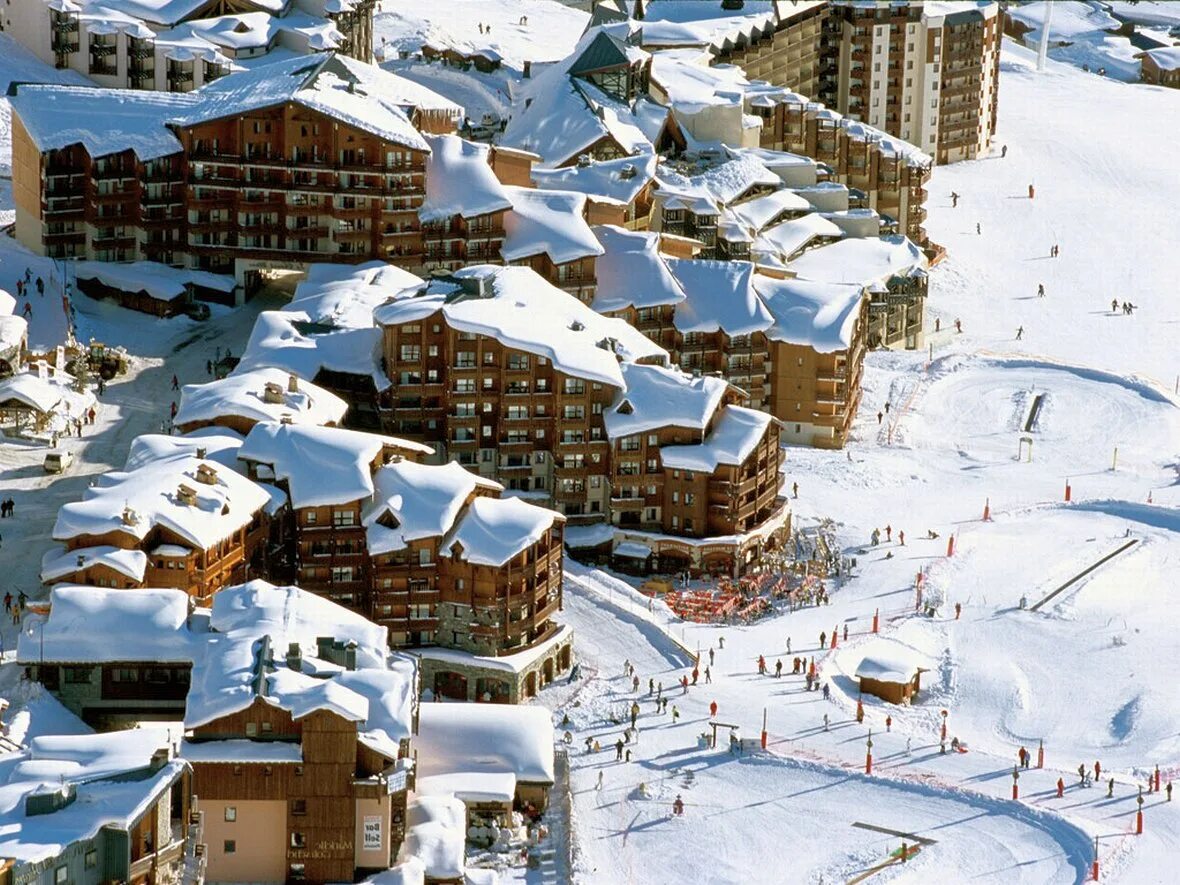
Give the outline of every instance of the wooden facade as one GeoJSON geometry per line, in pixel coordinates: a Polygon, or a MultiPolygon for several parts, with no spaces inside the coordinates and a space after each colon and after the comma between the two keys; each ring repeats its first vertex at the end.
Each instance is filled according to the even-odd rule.
{"type": "Polygon", "coordinates": [[[299,719],[260,697],[248,707],[193,729],[192,741],[255,740],[297,744],[301,752],[301,763],[221,762],[196,762],[193,767],[194,788],[207,819],[208,879],[237,881],[238,851],[265,865],[251,870],[255,881],[282,882],[290,881],[327,882],[353,881],[367,873],[387,867],[393,862],[404,835],[406,787],[384,781],[395,761],[358,742],[357,724],[327,709],[316,709],[299,719]],[[358,809],[370,804],[390,824],[378,856],[365,857],[358,841],[358,809]],[[276,832],[274,825],[281,821],[282,829],[276,832]]]}

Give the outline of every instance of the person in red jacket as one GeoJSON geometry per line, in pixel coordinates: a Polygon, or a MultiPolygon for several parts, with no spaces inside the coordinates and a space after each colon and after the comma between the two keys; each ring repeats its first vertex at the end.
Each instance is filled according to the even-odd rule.
{"type": "Polygon", "coordinates": [[[715,700],[710,703],[710,713],[711,717],[715,718],[717,713],[718,706],[715,700]]]}

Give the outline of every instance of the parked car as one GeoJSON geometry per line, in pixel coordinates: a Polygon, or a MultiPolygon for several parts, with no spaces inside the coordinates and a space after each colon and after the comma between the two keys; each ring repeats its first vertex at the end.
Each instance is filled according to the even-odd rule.
{"type": "Polygon", "coordinates": [[[48,473],[62,473],[71,467],[74,460],[74,456],[72,452],[61,449],[53,449],[48,452],[45,457],[43,463],[44,470],[48,473]]]}

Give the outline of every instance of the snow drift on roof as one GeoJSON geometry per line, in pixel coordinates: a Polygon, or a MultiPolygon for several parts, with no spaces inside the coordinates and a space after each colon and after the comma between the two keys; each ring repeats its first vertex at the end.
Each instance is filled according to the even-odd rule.
{"type": "Polygon", "coordinates": [[[297,509],[334,504],[342,504],[369,498],[373,492],[373,467],[388,449],[415,455],[430,454],[433,450],[428,446],[396,438],[341,428],[269,423],[258,423],[247,436],[238,454],[240,459],[270,466],[276,479],[286,482],[292,507],[297,509]]]}
{"type": "Polygon", "coordinates": [[[260,368],[230,375],[225,378],[202,384],[183,385],[181,392],[180,407],[172,423],[178,426],[199,422],[211,422],[222,418],[239,417],[255,422],[288,419],[293,423],[318,425],[339,424],[348,408],[348,403],[329,391],[309,382],[296,379],[297,390],[289,390],[290,373],[276,368],[260,368]],[[275,385],[278,402],[267,401],[266,385],[275,385]]]}
{"type": "Polygon", "coordinates": [[[648,231],[629,231],[617,226],[603,225],[592,229],[605,251],[596,262],[596,287],[593,310],[603,313],[622,310],[628,307],[645,308],[677,304],[685,300],[684,292],[659,251],[660,234],[648,231]]]}
{"type": "Polygon", "coordinates": [[[135,438],[130,446],[124,466],[124,471],[133,471],[149,462],[182,454],[195,455],[199,449],[204,449],[206,458],[236,471],[240,466],[236,456],[244,438],[234,431],[219,427],[201,428],[184,435],[145,434],[135,438]]]}
{"type": "Polygon", "coordinates": [[[780,223],[761,232],[754,242],[751,248],[758,261],[783,266],[794,256],[817,238],[841,238],[844,232],[835,223],[819,214],[814,212],[801,217],[780,223]]]}
{"type": "Polygon", "coordinates": [[[466,219],[512,208],[512,203],[504,187],[496,177],[488,160],[490,149],[488,145],[467,141],[455,135],[430,136],[424,137],[432,150],[426,162],[426,198],[418,212],[421,222],[426,223],[444,220],[457,215],[466,219]]]}
{"type": "Polygon", "coordinates": [[[700,444],[677,446],[666,446],[661,449],[661,459],[664,468],[681,469],[711,474],[720,465],[739,466],[749,457],[763,437],[773,417],[766,413],[736,406],[729,406],[722,410],[720,417],[708,437],[700,444]]]}
{"type": "Polygon", "coordinates": [[[553,511],[530,504],[517,498],[498,499],[482,497],[474,499],[457,527],[443,542],[443,548],[449,552],[455,552],[455,544],[462,546],[459,558],[476,565],[501,566],[537,542],[558,521],[564,522],[564,517],[553,511]]]}
{"type": "Polygon", "coordinates": [[[132,471],[106,473],[86,490],[82,500],[65,504],[58,512],[52,535],[55,541],[118,532],[142,542],[156,526],[166,529],[197,549],[207,549],[227,539],[252,522],[254,514],[269,504],[270,496],[266,491],[243,476],[227,470],[217,463],[185,454],[150,462],[132,471]],[[186,504],[179,497],[180,485],[186,485],[196,493],[196,504],[186,504]],[[213,485],[197,480],[198,469],[203,467],[214,471],[213,485]]]}
{"type": "Polygon", "coordinates": [[[420,321],[440,311],[454,330],[493,337],[506,346],[550,359],[558,371],[576,377],[620,387],[624,386],[619,366],[620,359],[667,361],[667,353],[622,320],[603,317],[529,268],[484,265],[465,268],[453,274],[454,282],[433,280],[416,295],[400,298],[375,310],[374,319],[383,326],[420,321]],[[460,290],[460,281],[491,277],[490,297],[468,296],[460,290]]]}
{"type": "Polygon", "coordinates": [[[145,552],[138,550],[126,550],[108,545],[67,549],[61,546],[51,547],[42,557],[40,576],[43,583],[51,582],[66,575],[72,575],[78,571],[101,565],[118,572],[136,582],[142,582],[145,574],[148,558],[145,552]]]}
{"type": "Polygon", "coordinates": [[[405,549],[411,541],[427,538],[441,538],[451,530],[468,497],[479,488],[495,491],[503,489],[499,484],[480,478],[454,461],[443,465],[426,465],[403,460],[382,466],[374,477],[373,503],[367,509],[363,520],[367,528],[369,554],[374,555],[405,549]],[[392,527],[385,525],[386,521],[393,522],[392,527]]]}
{"type": "Polygon", "coordinates": [[[894,275],[907,275],[925,268],[929,262],[918,246],[903,235],[891,235],[878,238],[862,238],[846,239],[806,253],[790,263],[789,267],[799,278],[827,282],[865,285],[884,282],[894,275]]]}
{"type": "Polygon", "coordinates": [[[780,280],[756,274],[753,285],[774,318],[774,324],[766,333],[769,339],[787,343],[809,346],[821,353],[829,353],[849,348],[864,298],[864,289],[861,285],[812,282],[795,279],[780,280]]]}
{"type": "Polygon", "coordinates": [[[511,209],[504,218],[505,237],[500,252],[505,261],[512,262],[545,253],[554,264],[563,264],[582,258],[600,255],[603,250],[584,217],[586,200],[585,194],[564,191],[542,190],[504,185],[503,190],[511,201],[511,209]]]}
{"type": "Polygon", "coordinates": [[[693,377],[677,369],[631,364],[623,367],[627,389],[616,397],[616,401],[603,417],[608,437],[613,440],[668,427],[684,427],[703,433],[730,387],[725,380],[709,376],[693,377]]]}
{"type": "Polygon", "coordinates": [[[653,153],[632,157],[627,157],[606,161],[593,161],[587,165],[574,165],[556,169],[533,169],[532,178],[538,188],[546,190],[561,190],[582,193],[601,201],[621,205],[629,205],[654,178],[657,160],[653,153]]]}
{"type": "Polygon", "coordinates": [[[312,322],[306,313],[289,311],[263,311],[258,317],[235,372],[271,367],[294,373],[300,377],[313,380],[324,370],[368,377],[378,391],[385,390],[391,383],[381,367],[381,332],[374,328],[351,328],[321,333],[299,331],[301,323],[305,327],[312,322]]]}
{"type": "Polygon", "coordinates": [[[686,302],[676,309],[675,326],[682,332],[715,332],[720,330],[731,336],[744,335],[767,329],[772,323],[772,317],[758,298],[752,284],[753,266],[750,262],[669,258],[667,264],[680,283],[686,295],[686,302]]]}
{"type": "Polygon", "coordinates": [[[420,707],[418,777],[425,777],[465,772],[513,773],[519,782],[531,784],[551,784],[554,780],[553,728],[550,712],[542,707],[486,704],[424,704],[420,707]]]}

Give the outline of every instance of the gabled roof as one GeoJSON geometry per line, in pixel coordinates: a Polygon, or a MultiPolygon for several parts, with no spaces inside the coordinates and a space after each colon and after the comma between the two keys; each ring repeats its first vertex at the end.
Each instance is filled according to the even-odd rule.
{"type": "Polygon", "coordinates": [[[686,428],[703,434],[728,391],[736,389],[723,379],[709,376],[691,376],[677,369],[633,364],[623,367],[627,389],[619,393],[611,407],[603,416],[607,435],[611,440],[670,427],[686,428]]]}
{"type": "Polygon", "coordinates": [[[892,235],[878,238],[851,238],[805,253],[788,266],[799,278],[827,282],[861,284],[886,283],[892,275],[911,275],[924,272],[928,261],[920,249],[904,235],[892,235]]]}
{"type": "Polygon", "coordinates": [[[181,391],[180,407],[172,423],[181,426],[194,422],[215,421],[222,418],[239,417],[255,422],[289,420],[295,423],[320,425],[339,424],[348,408],[348,403],[330,391],[276,368],[258,368],[202,384],[184,385],[181,391]],[[271,402],[267,395],[267,386],[277,387],[277,402],[271,402]],[[295,378],[296,390],[290,390],[290,381],[295,378]]]}
{"type": "Polygon", "coordinates": [[[501,566],[537,542],[557,522],[564,523],[565,517],[557,512],[528,503],[518,498],[497,498],[481,497],[473,500],[457,526],[442,542],[444,552],[476,565],[501,566]]]}
{"type": "Polygon", "coordinates": [[[774,318],[774,325],[766,332],[768,339],[793,344],[809,346],[822,354],[846,349],[851,346],[853,333],[865,295],[863,285],[813,282],[796,279],[781,280],[757,274],[754,279],[754,286],[774,318]]]}
{"type": "Polygon", "coordinates": [[[709,436],[701,444],[663,447],[660,452],[662,464],[666,468],[712,473],[719,465],[738,466],[743,464],[763,438],[770,423],[776,419],[764,412],[737,406],[728,406],[723,409],[709,436]]]}
{"type": "Polygon", "coordinates": [[[425,223],[442,220],[455,216],[469,218],[509,209],[512,203],[504,187],[496,177],[488,160],[490,146],[467,141],[455,135],[424,136],[432,151],[426,162],[426,197],[418,212],[420,220],[425,223]]]}
{"type": "MultiPolygon", "coordinates": [[[[568,70],[569,76],[576,76],[596,71],[630,64],[638,50],[629,46],[622,40],[604,30],[599,30],[588,45],[577,55],[568,70]]],[[[646,57],[646,53],[640,53],[640,57],[646,57]]]]}

